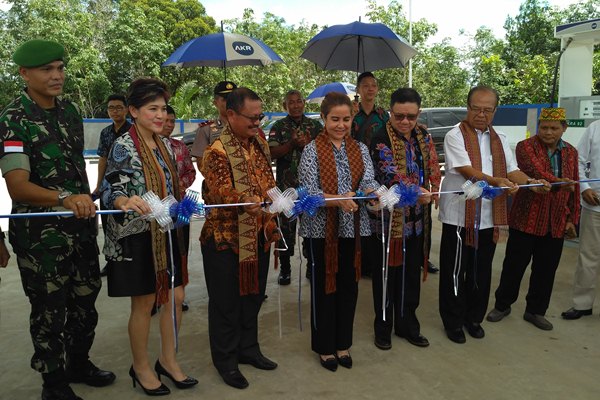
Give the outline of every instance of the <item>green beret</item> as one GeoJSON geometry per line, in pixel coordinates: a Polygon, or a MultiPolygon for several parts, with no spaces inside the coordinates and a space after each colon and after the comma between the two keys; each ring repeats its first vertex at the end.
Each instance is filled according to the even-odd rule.
{"type": "Polygon", "coordinates": [[[24,43],[17,48],[12,57],[14,62],[21,67],[38,67],[64,58],[64,47],[57,42],[37,39],[33,39],[24,43]]]}

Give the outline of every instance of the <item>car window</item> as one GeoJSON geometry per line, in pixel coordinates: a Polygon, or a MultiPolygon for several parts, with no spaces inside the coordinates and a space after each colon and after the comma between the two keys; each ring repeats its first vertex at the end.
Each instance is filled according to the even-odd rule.
{"type": "Polygon", "coordinates": [[[457,115],[450,111],[437,111],[432,113],[432,128],[438,127],[451,126],[455,125],[461,121],[457,115]]]}
{"type": "Polygon", "coordinates": [[[427,116],[428,115],[424,112],[423,112],[419,115],[418,120],[418,124],[424,125],[428,125],[427,116]]]}

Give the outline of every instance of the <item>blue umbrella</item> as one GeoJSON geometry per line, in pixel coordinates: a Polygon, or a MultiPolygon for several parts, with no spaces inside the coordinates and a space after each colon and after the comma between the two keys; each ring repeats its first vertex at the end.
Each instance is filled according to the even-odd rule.
{"type": "Polygon", "coordinates": [[[176,49],[162,65],[166,66],[189,67],[205,66],[222,68],[247,65],[261,65],[263,66],[284,61],[271,48],[261,41],[244,35],[224,32],[202,36],[191,40],[176,49]]]}
{"type": "Polygon", "coordinates": [[[349,96],[356,96],[356,87],[354,84],[343,82],[333,82],[318,87],[311,92],[306,98],[308,103],[320,103],[328,93],[333,92],[338,92],[346,94],[349,96]]]}
{"type": "Polygon", "coordinates": [[[417,54],[416,50],[384,24],[378,23],[370,23],[355,22],[345,25],[336,25],[325,29],[315,36],[308,42],[304,51],[300,57],[304,58],[315,63],[325,70],[343,70],[361,72],[390,68],[404,67],[410,58],[417,54]]]}

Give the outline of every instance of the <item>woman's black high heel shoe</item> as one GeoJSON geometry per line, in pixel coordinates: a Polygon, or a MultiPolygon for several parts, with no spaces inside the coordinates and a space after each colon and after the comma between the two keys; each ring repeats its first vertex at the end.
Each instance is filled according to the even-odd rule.
{"type": "Polygon", "coordinates": [[[171,374],[160,364],[158,359],[155,364],[155,370],[157,373],[159,380],[162,374],[163,375],[170,379],[173,383],[179,389],[187,389],[192,387],[198,384],[198,380],[194,378],[190,377],[186,377],[184,380],[180,381],[175,380],[171,374]]]}
{"type": "Polygon", "coordinates": [[[142,388],[146,395],[151,396],[161,396],[170,394],[170,389],[165,385],[161,383],[159,387],[155,389],[148,389],[144,387],[138,379],[134,370],[132,365],[129,371],[129,374],[132,379],[134,389],[136,386],[136,382],[142,388]]]}
{"type": "Polygon", "coordinates": [[[320,356],[319,355],[320,362],[323,367],[333,372],[337,370],[338,365],[338,361],[336,357],[334,356],[330,358],[324,359],[320,356]]]}

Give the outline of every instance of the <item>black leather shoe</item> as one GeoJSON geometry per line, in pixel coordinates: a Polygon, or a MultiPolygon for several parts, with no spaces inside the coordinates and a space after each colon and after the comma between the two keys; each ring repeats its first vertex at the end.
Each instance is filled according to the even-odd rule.
{"type": "Polygon", "coordinates": [[[432,265],[431,261],[428,261],[428,266],[427,264],[428,272],[429,273],[435,274],[439,272],[439,268],[437,268],[433,263],[432,265]]]}
{"type": "Polygon", "coordinates": [[[340,365],[345,368],[350,369],[352,368],[353,362],[352,358],[349,353],[348,355],[341,356],[337,357],[338,363],[340,365]]]}
{"type": "Polygon", "coordinates": [[[446,329],[446,334],[449,339],[454,342],[460,344],[462,344],[466,342],[466,338],[462,329],[463,328],[458,328],[456,329],[446,329]]]}
{"type": "Polygon", "coordinates": [[[562,313],[561,314],[562,318],[566,319],[567,320],[575,320],[580,318],[583,316],[588,316],[592,314],[592,309],[580,310],[578,310],[574,308],[570,308],[570,309],[562,313]]]}
{"type": "Polygon", "coordinates": [[[382,350],[390,350],[392,347],[391,341],[390,339],[386,339],[375,337],[374,343],[376,347],[382,350]]]}
{"type": "Polygon", "coordinates": [[[290,273],[286,273],[282,271],[279,273],[278,280],[278,284],[282,286],[289,285],[291,282],[291,275],[290,273]]]}
{"type": "Polygon", "coordinates": [[[319,355],[320,362],[322,366],[330,371],[334,372],[337,370],[338,366],[338,359],[333,356],[329,358],[325,359],[324,359],[320,356],[319,355]]]}
{"type": "Polygon", "coordinates": [[[253,366],[258,369],[265,370],[273,370],[277,368],[277,364],[260,353],[256,357],[252,358],[248,357],[239,357],[239,364],[249,364],[253,366]]]}
{"type": "Polygon", "coordinates": [[[189,310],[189,305],[186,301],[182,302],[182,311],[184,311],[184,312],[189,310]]]}
{"type": "Polygon", "coordinates": [[[492,309],[488,314],[486,318],[487,321],[494,322],[498,322],[511,313],[511,309],[509,306],[508,308],[502,311],[497,309],[497,308],[492,309]]]}
{"type": "Polygon", "coordinates": [[[405,336],[405,339],[410,343],[416,346],[421,347],[428,347],[430,344],[426,337],[420,334],[416,335],[418,336],[405,336]]]}
{"type": "Polygon", "coordinates": [[[239,370],[237,368],[232,370],[221,373],[220,374],[225,383],[230,386],[240,389],[244,389],[248,387],[249,383],[239,370]]]}
{"type": "Polygon", "coordinates": [[[170,389],[165,385],[161,383],[159,387],[154,389],[149,389],[143,386],[138,379],[132,365],[129,370],[129,374],[132,379],[132,384],[135,389],[137,382],[147,396],[161,396],[170,394],[170,389]]]}
{"type": "Polygon", "coordinates": [[[465,323],[465,327],[471,337],[479,339],[483,338],[485,336],[485,332],[484,330],[479,323],[473,323],[475,322],[471,323],[465,323]]]}
{"type": "Polygon", "coordinates": [[[158,359],[155,364],[155,370],[158,376],[159,381],[161,379],[161,375],[163,375],[171,380],[175,386],[179,389],[187,389],[192,387],[198,384],[198,380],[194,378],[187,376],[184,380],[180,381],[175,380],[171,374],[160,364],[158,359]]]}
{"type": "Polygon", "coordinates": [[[116,378],[115,374],[109,371],[105,371],[98,368],[91,361],[87,360],[81,365],[76,365],[68,363],[66,370],[66,375],[70,383],[84,383],[90,386],[97,387],[102,387],[113,383],[116,378]]]}
{"type": "Polygon", "coordinates": [[[41,395],[42,400],[83,400],[82,398],[78,397],[68,385],[63,386],[50,388],[44,387],[42,391],[42,397],[41,395]]]}

